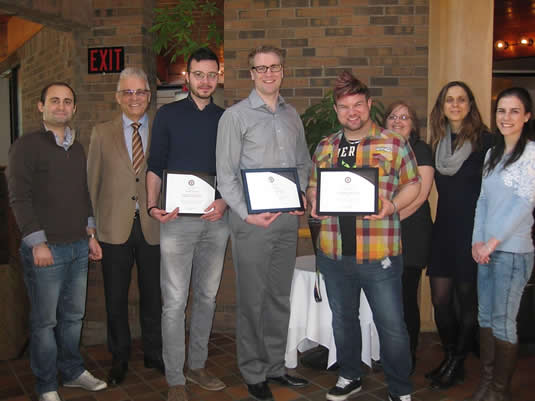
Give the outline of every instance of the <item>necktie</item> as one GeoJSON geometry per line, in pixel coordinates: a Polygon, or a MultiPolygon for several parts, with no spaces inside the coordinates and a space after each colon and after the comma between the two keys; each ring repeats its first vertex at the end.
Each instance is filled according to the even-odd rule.
{"type": "Polygon", "coordinates": [[[139,133],[139,129],[142,123],[132,123],[131,126],[133,127],[132,142],[132,162],[134,170],[137,175],[144,160],[144,155],[141,137],[139,133]]]}

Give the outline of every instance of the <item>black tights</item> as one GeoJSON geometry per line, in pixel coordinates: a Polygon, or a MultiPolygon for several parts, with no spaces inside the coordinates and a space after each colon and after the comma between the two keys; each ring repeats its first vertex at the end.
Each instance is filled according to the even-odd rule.
{"type": "Polygon", "coordinates": [[[404,266],[403,275],[402,274],[404,316],[410,340],[411,353],[414,357],[418,343],[418,338],[420,330],[420,313],[418,303],[418,290],[422,269],[421,267],[404,266]]]}
{"type": "Polygon", "coordinates": [[[434,307],[434,312],[435,320],[442,343],[444,347],[449,348],[457,355],[466,355],[473,345],[475,330],[477,326],[477,282],[460,282],[452,278],[436,277],[430,277],[432,302],[434,307]],[[456,299],[458,308],[455,308],[454,295],[455,290],[456,299]]]}

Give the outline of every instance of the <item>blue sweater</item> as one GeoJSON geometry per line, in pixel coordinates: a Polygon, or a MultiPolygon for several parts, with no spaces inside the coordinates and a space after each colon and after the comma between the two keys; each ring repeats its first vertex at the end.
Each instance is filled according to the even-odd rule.
{"type": "MultiPolygon", "coordinates": [[[[502,251],[518,253],[532,252],[534,248],[531,237],[531,230],[534,222],[532,214],[535,204],[535,142],[528,142],[521,157],[513,164],[503,169],[504,159],[494,168],[490,174],[483,176],[481,191],[477,204],[472,243],[488,241],[492,236],[500,241],[496,249],[502,251]]],[[[488,160],[490,149],[485,156],[488,160]]]]}
{"type": "Polygon", "coordinates": [[[195,171],[212,174],[216,174],[215,157],[215,152],[218,122],[224,110],[213,102],[207,105],[203,110],[199,110],[192,98],[189,96],[185,99],[164,105],[158,110],[152,126],[152,135],[148,163],[148,170],[153,172],[161,178],[165,169],[172,170],[195,171]]]}

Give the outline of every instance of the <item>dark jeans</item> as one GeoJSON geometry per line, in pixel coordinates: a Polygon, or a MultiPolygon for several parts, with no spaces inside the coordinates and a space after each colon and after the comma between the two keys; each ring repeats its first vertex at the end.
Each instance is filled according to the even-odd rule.
{"type": "Polygon", "coordinates": [[[390,393],[395,396],[410,394],[413,390],[409,378],[411,367],[411,358],[409,348],[409,340],[404,320],[403,313],[401,289],[402,257],[389,257],[391,265],[384,267],[381,262],[387,264],[387,260],[358,264],[353,256],[345,256],[339,262],[320,254],[317,259],[319,268],[324,277],[330,306],[333,314],[333,328],[338,360],[340,367],[339,375],[350,380],[361,377],[361,349],[362,345],[360,325],[358,316],[360,303],[360,291],[363,290],[371,307],[380,342],[380,354],[390,393]]]}
{"type": "Polygon", "coordinates": [[[79,350],[82,321],[85,311],[88,268],[88,240],[84,239],[73,243],[49,244],[54,262],[52,266],[38,267],[33,264],[32,249],[23,244],[20,249],[24,270],[24,277],[30,303],[30,361],[32,370],[36,378],[36,391],[38,395],[58,389],[57,372],[59,370],[64,381],[73,381],[85,371],[83,360],[79,350]]]}
{"type": "Polygon", "coordinates": [[[102,242],[103,259],[102,263],[107,316],[108,349],[112,354],[114,361],[128,361],[130,356],[131,342],[131,337],[128,318],[128,296],[132,269],[135,260],[137,267],[139,293],[140,299],[140,318],[143,350],[146,357],[150,359],[162,359],[161,313],[162,309],[160,285],[160,245],[149,245],[143,235],[139,218],[136,218],[129,238],[126,243],[116,245],[102,242]]]}

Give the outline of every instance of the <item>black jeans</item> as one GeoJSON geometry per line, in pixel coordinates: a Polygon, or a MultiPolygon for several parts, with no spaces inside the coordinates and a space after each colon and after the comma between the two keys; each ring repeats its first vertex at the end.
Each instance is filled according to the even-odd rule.
{"type": "Polygon", "coordinates": [[[143,235],[138,216],[134,221],[131,233],[126,243],[118,244],[101,243],[103,254],[102,264],[107,315],[107,327],[108,349],[112,353],[114,361],[128,361],[130,356],[131,340],[130,327],[129,329],[128,296],[132,269],[135,260],[137,267],[140,302],[140,318],[143,350],[146,358],[151,359],[162,359],[162,353],[161,314],[162,310],[160,284],[160,245],[149,245],[143,235]]]}

